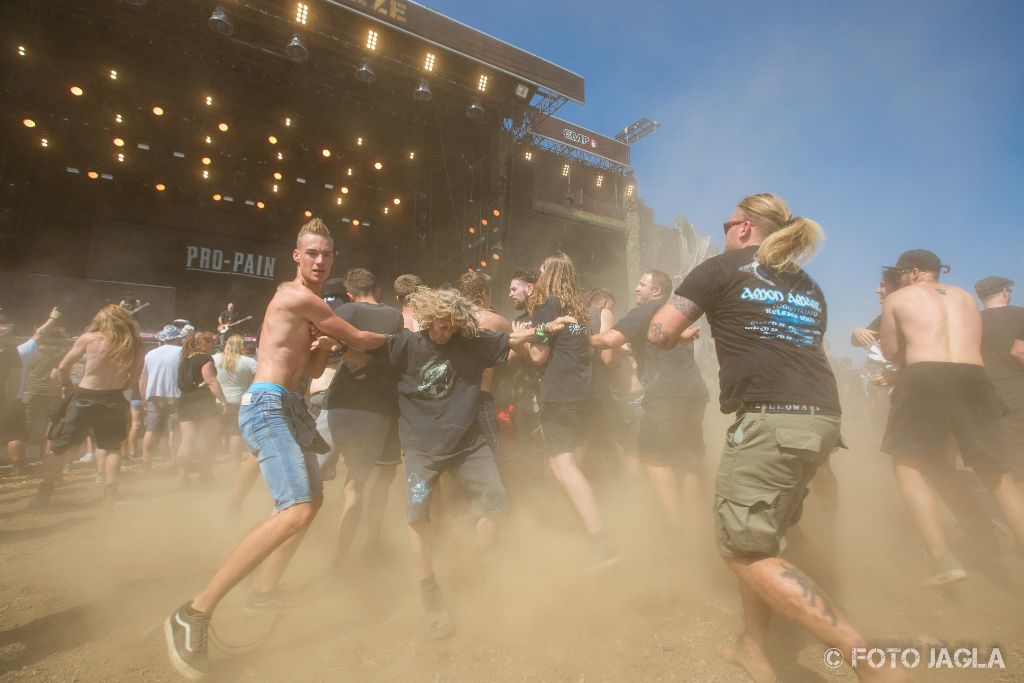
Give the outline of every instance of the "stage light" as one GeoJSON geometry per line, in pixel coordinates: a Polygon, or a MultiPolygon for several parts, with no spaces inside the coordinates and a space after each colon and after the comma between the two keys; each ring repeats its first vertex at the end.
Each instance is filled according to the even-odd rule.
{"type": "Polygon", "coordinates": [[[208,107],[213,105],[213,100],[212,96],[206,96],[205,99],[205,103],[208,107]]]}
{"type": "Polygon", "coordinates": [[[307,24],[309,8],[307,4],[302,2],[297,2],[295,19],[296,23],[303,25],[307,24]]]}
{"type": "Polygon", "coordinates": [[[494,217],[498,217],[500,216],[500,212],[498,209],[494,209],[492,212],[492,213],[494,217]]]}
{"type": "Polygon", "coordinates": [[[396,205],[396,206],[401,204],[401,200],[399,197],[395,197],[393,200],[393,204],[396,205]]]}
{"type": "Polygon", "coordinates": [[[83,89],[78,85],[74,85],[69,88],[70,93],[75,96],[82,96],[84,93],[83,89]]]}
{"type": "Polygon", "coordinates": [[[375,74],[368,60],[363,60],[359,66],[355,71],[355,78],[360,81],[366,83],[372,83],[375,79],[375,74]]]}
{"type": "Polygon", "coordinates": [[[277,155],[277,159],[279,160],[283,160],[283,154],[282,152],[278,152],[277,155]]]}
{"type": "Polygon", "coordinates": [[[120,113],[116,113],[114,117],[115,122],[119,124],[123,123],[123,117],[120,113]]]}
{"type": "Polygon", "coordinates": [[[267,139],[270,144],[277,144],[278,140],[276,136],[272,135],[269,135],[267,139]]]}
{"type": "Polygon", "coordinates": [[[109,72],[109,76],[112,80],[116,80],[118,76],[118,72],[115,70],[110,70],[109,72]]]}
{"type": "Polygon", "coordinates": [[[603,175],[599,174],[596,178],[596,180],[595,184],[597,188],[601,188],[603,185],[603,175]]]}
{"type": "Polygon", "coordinates": [[[501,245],[497,245],[492,249],[491,258],[496,261],[501,260],[501,249],[502,249],[501,245]]]}
{"type": "Polygon", "coordinates": [[[259,209],[261,209],[265,208],[265,203],[262,201],[257,201],[256,203],[256,207],[259,209]]]}
{"type": "Polygon", "coordinates": [[[97,171],[93,170],[89,170],[86,175],[91,179],[95,179],[94,180],[99,178],[99,174],[97,171]]]}
{"type": "MultiPolygon", "coordinates": [[[[41,147],[45,148],[48,147],[48,142],[47,138],[41,138],[40,142],[41,146],[41,147]]],[[[121,156],[123,155],[118,155],[121,156]]]]}
{"type": "Polygon", "coordinates": [[[154,106],[152,109],[152,113],[157,116],[161,116],[164,115],[164,110],[162,107],[158,106],[154,106]]]}
{"type": "Polygon", "coordinates": [[[368,31],[367,36],[366,47],[371,50],[375,50],[377,45],[378,39],[378,32],[372,29],[368,31]]]}
{"type": "Polygon", "coordinates": [[[477,87],[480,92],[486,92],[487,87],[488,83],[488,75],[480,75],[478,79],[478,83],[477,87]]]}
{"type": "Polygon", "coordinates": [[[352,219],[352,225],[357,227],[360,225],[360,221],[357,219],[352,219]]]}
{"type": "Polygon", "coordinates": [[[308,218],[311,218],[313,214],[312,213],[310,210],[305,210],[304,212],[304,216],[308,218]]]}
{"type": "Polygon", "coordinates": [[[346,172],[346,175],[350,177],[353,175],[353,170],[352,168],[348,168],[346,172]]]}
{"type": "Polygon", "coordinates": [[[293,35],[285,47],[284,51],[287,58],[296,63],[302,63],[308,60],[309,56],[308,50],[301,39],[298,35],[293,35]]]}
{"type": "Polygon", "coordinates": [[[476,230],[474,226],[471,226],[467,228],[467,232],[471,235],[476,233],[476,230]]]}
{"type": "Polygon", "coordinates": [[[374,163],[374,168],[377,170],[381,170],[382,168],[382,163],[378,161],[374,163]]]}
{"type": "Polygon", "coordinates": [[[156,183],[154,188],[158,191],[162,192],[166,189],[166,185],[162,183],[156,183]]]}
{"type": "Polygon", "coordinates": [[[212,144],[212,140],[211,136],[205,136],[204,140],[206,144],[212,144]]]}
{"type": "Polygon", "coordinates": [[[427,53],[425,57],[424,66],[424,70],[428,72],[433,72],[436,59],[435,55],[431,53],[427,53]]]}
{"type": "Polygon", "coordinates": [[[415,158],[415,152],[413,151],[412,150],[409,154],[409,158],[410,160],[414,160],[415,158]]]}
{"type": "Polygon", "coordinates": [[[281,180],[282,178],[282,174],[279,172],[274,172],[273,176],[275,180],[281,180]]]}
{"type": "Polygon", "coordinates": [[[211,158],[207,157],[203,157],[200,162],[204,165],[210,165],[212,162],[211,158]]]}
{"type": "Polygon", "coordinates": [[[388,214],[389,213],[389,209],[388,207],[384,207],[384,211],[383,209],[384,214],[388,214]]]}
{"type": "Polygon", "coordinates": [[[124,162],[125,160],[125,156],[122,152],[117,155],[117,161],[120,162],[124,162]]]}
{"type": "Polygon", "coordinates": [[[363,144],[363,139],[362,137],[358,137],[356,142],[357,146],[362,146],[363,144]]]}
{"type": "Polygon", "coordinates": [[[113,140],[113,144],[118,147],[122,147],[126,144],[125,143],[123,139],[116,136],[113,140]]]}
{"type": "Polygon", "coordinates": [[[479,119],[484,116],[484,110],[479,99],[474,98],[465,111],[466,117],[472,119],[479,119]]]}
{"type": "Polygon", "coordinates": [[[331,150],[326,148],[324,148],[321,153],[323,157],[328,158],[331,156],[331,150]]]}
{"type": "Polygon", "coordinates": [[[347,194],[349,193],[349,189],[347,186],[343,186],[340,188],[340,192],[343,194],[347,194]]]}
{"type": "Polygon", "coordinates": [[[286,127],[290,127],[292,123],[292,121],[290,117],[286,117],[284,120],[284,124],[286,127]]]}
{"type": "Polygon", "coordinates": [[[23,46],[19,45],[18,47],[17,45],[17,52],[19,56],[26,56],[27,52],[26,48],[23,46]]]}
{"type": "Polygon", "coordinates": [[[515,86],[514,93],[516,97],[520,99],[525,100],[529,97],[529,86],[520,83],[515,86]]]}
{"type": "Polygon", "coordinates": [[[633,184],[629,184],[626,189],[626,196],[630,198],[633,194],[635,188],[633,184]]]}
{"type": "Polygon", "coordinates": [[[229,129],[229,125],[226,123],[222,122],[218,124],[218,129],[222,132],[227,132],[229,129]]]}
{"type": "Polygon", "coordinates": [[[562,168],[561,175],[566,178],[569,174],[570,170],[570,165],[568,164],[564,164],[562,168]]]}
{"type": "Polygon", "coordinates": [[[532,160],[532,152],[528,151],[524,153],[524,158],[527,162],[532,160]]]}
{"type": "Polygon", "coordinates": [[[223,6],[216,6],[208,20],[208,27],[212,30],[223,36],[230,36],[234,34],[235,29],[229,13],[223,6]]]}
{"type": "Polygon", "coordinates": [[[343,200],[341,197],[337,197],[336,200],[336,204],[340,206],[343,202],[343,200]]]}
{"type": "Polygon", "coordinates": [[[430,101],[432,98],[432,91],[426,79],[421,78],[413,92],[413,99],[417,101],[424,102],[430,101]]]}
{"type": "Polygon", "coordinates": [[[29,118],[25,118],[22,122],[25,127],[29,128],[33,128],[36,126],[36,122],[33,120],[29,118]]]}
{"type": "Polygon", "coordinates": [[[222,197],[222,195],[218,193],[216,193],[212,195],[212,199],[215,201],[221,201],[222,197]]]}
{"type": "Polygon", "coordinates": [[[203,169],[202,172],[202,178],[204,179],[208,179],[209,177],[209,170],[207,169],[203,169]]]}
{"type": "Polygon", "coordinates": [[[272,189],[273,192],[276,193],[278,192],[278,186],[275,182],[275,184],[273,184],[272,189]]]}

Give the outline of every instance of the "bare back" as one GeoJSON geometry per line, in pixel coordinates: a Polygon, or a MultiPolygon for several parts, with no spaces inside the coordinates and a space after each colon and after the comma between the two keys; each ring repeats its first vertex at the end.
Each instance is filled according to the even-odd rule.
{"type": "Polygon", "coordinates": [[[105,336],[99,332],[87,332],[78,338],[72,348],[60,363],[59,370],[70,373],[70,368],[84,356],[85,360],[85,367],[78,386],[84,389],[99,390],[123,390],[132,382],[137,382],[143,356],[141,345],[135,359],[129,366],[112,358],[113,346],[105,336]]]}
{"type": "Polygon", "coordinates": [[[982,321],[974,297],[961,288],[932,281],[921,281],[903,288],[886,297],[883,308],[881,336],[883,354],[893,360],[902,360],[907,365],[925,362],[941,362],[983,365],[981,353],[982,321]]]}
{"type": "MultiPolygon", "coordinates": [[[[512,326],[510,322],[502,316],[486,309],[480,308],[474,308],[474,314],[476,315],[480,328],[498,333],[512,333],[512,326]]],[[[480,387],[481,391],[490,392],[493,382],[494,368],[486,368],[482,375],[480,387]]]]}

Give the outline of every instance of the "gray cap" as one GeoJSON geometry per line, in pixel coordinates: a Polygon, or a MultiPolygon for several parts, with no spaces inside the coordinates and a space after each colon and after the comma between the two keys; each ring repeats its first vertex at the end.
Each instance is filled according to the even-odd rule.
{"type": "Polygon", "coordinates": [[[1005,288],[1009,288],[1014,286],[1014,281],[1001,276],[988,276],[981,279],[975,283],[975,290],[979,298],[983,299],[998,293],[1005,288]]]}

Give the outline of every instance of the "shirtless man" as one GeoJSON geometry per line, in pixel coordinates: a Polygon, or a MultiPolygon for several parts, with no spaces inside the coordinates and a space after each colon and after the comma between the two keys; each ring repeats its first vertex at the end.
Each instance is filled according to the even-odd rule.
{"type": "Polygon", "coordinates": [[[999,399],[984,371],[981,351],[982,319],[972,296],[962,289],[938,282],[943,267],[936,255],[923,249],[902,253],[896,265],[902,287],[884,300],[880,335],[882,351],[886,358],[906,365],[894,390],[882,450],[893,455],[897,482],[933,562],[932,573],[925,584],[938,585],[966,578],[966,573],[950,551],[942,529],[937,502],[925,477],[942,456],[944,443],[950,434],[955,436],[965,463],[972,468],[993,496],[1020,546],[1024,547],[1024,493],[1015,485],[1010,472],[999,399]]]}
{"type": "Polygon", "coordinates": [[[394,282],[394,289],[402,314],[406,329],[413,332],[419,331],[420,327],[405,299],[419,287],[424,286],[424,282],[419,276],[412,274],[405,274],[398,277],[394,282]]]}
{"type": "MultiPolygon", "coordinates": [[[[457,283],[457,288],[461,294],[473,303],[473,312],[480,328],[497,333],[511,334],[513,328],[510,322],[492,309],[491,286],[492,279],[489,275],[473,271],[462,274],[457,283]]],[[[492,392],[496,367],[491,367],[483,371],[480,387],[478,422],[496,460],[500,459],[497,414],[492,392]]]]}
{"type": "Polygon", "coordinates": [[[105,466],[105,502],[112,505],[118,497],[117,478],[120,466],[120,448],[128,430],[128,403],[123,393],[124,389],[138,382],[144,358],[144,352],[137,324],[127,310],[117,305],[107,305],[96,314],[86,332],[80,336],[55,369],[63,396],[61,416],[51,431],[51,449],[43,466],[42,481],[32,504],[35,509],[49,504],[56,479],[64,464],[64,455],[91,433],[97,449],[108,451],[105,466]],[[70,379],[71,369],[85,356],[84,373],[77,387],[72,387],[70,379]]]}
{"type": "Polygon", "coordinates": [[[253,585],[254,591],[245,605],[249,610],[281,606],[276,585],[322,502],[322,489],[315,452],[323,452],[327,446],[320,437],[298,391],[304,374],[320,375],[333,345],[324,335],[364,350],[382,346],[386,336],[360,330],[338,317],[319,296],[334,261],[334,241],[321,219],[314,218],[301,227],[292,257],[298,267],[295,279],[279,286],[265,313],[254,383],[242,398],[239,419],[242,436],[259,461],[261,471],[275,501],[275,513],[249,531],[226,559],[207,586],[198,595],[171,614],[164,625],[170,663],[186,678],[196,680],[208,674],[207,635],[212,611],[233,587],[265,560],[265,567],[253,585]]]}

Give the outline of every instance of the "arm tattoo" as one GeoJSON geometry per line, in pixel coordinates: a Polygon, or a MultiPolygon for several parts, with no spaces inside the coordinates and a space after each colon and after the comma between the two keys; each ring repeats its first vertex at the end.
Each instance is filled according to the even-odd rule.
{"type": "Polygon", "coordinates": [[[662,323],[656,321],[651,327],[649,336],[657,343],[664,343],[668,338],[668,334],[664,331],[662,323]]]}
{"type": "Polygon", "coordinates": [[[677,295],[673,295],[669,300],[668,305],[672,306],[681,313],[692,323],[697,321],[703,314],[703,310],[696,304],[687,298],[677,295]]]}
{"type": "Polygon", "coordinates": [[[829,619],[834,628],[837,624],[837,618],[832,606],[831,601],[825,592],[808,576],[792,565],[782,562],[783,570],[781,577],[792,580],[800,586],[803,591],[803,596],[811,607],[817,607],[817,600],[821,601],[821,608],[822,615],[829,619]]]}

